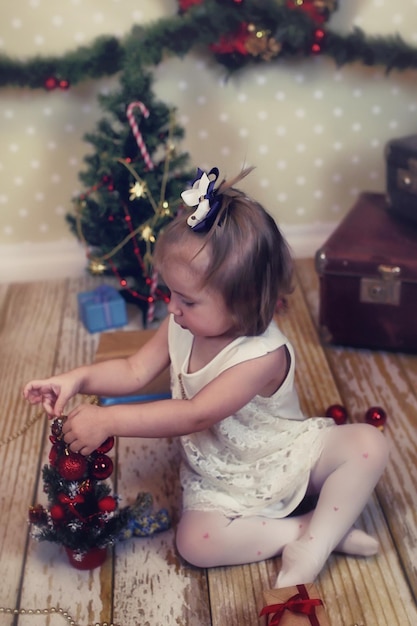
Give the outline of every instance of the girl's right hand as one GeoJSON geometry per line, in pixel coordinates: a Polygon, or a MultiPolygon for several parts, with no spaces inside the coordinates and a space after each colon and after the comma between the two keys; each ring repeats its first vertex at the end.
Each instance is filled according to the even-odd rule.
{"type": "Polygon", "coordinates": [[[62,375],[40,380],[33,380],[27,383],[23,390],[23,397],[31,404],[41,404],[50,417],[58,417],[64,413],[65,406],[69,399],[78,393],[79,389],[79,381],[67,375],[62,375]]]}

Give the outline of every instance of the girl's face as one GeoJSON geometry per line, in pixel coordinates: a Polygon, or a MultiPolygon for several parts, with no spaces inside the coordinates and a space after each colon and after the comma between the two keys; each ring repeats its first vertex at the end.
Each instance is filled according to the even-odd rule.
{"type": "Polygon", "coordinates": [[[176,255],[172,257],[172,262],[164,262],[163,277],[165,282],[171,293],[170,302],[168,306],[168,312],[173,315],[176,323],[187,329],[195,336],[210,337],[233,336],[235,324],[232,316],[225,304],[223,296],[215,289],[201,285],[200,275],[198,271],[198,266],[204,265],[205,250],[200,253],[202,257],[187,264],[184,260],[180,260],[176,255]]]}

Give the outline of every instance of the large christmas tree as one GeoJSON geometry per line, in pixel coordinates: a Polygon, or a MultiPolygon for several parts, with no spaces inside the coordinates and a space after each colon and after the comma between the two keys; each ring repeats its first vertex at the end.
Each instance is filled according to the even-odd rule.
{"type": "Polygon", "coordinates": [[[167,297],[160,289],[152,265],[153,247],[159,232],[178,210],[180,194],[193,176],[191,170],[187,171],[188,154],[177,151],[176,142],[183,137],[183,129],[176,123],[173,110],[156,98],[152,90],[152,75],[141,68],[140,59],[136,58],[136,46],[126,50],[124,70],[118,88],[112,93],[100,96],[100,104],[106,113],[93,131],[84,137],[96,150],[84,158],[87,166],[79,175],[86,189],[75,201],[75,212],[67,216],[72,230],[87,247],[88,269],[95,274],[109,273],[117,276],[124,295],[147,309],[154,306],[155,301],[167,297]]]}

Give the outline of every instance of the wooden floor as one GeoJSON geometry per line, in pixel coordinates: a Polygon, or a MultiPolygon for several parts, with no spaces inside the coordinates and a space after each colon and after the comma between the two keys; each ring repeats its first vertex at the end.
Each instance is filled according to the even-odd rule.
{"type": "MultiPolygon", "coordinates": [[[[41,418],[26,427],[36,412],[22,401],[21,388],[29,378],[46,376],[95,359],[99,335],[90,335],[78,321],[76,293],[97,287],[98,278],[85,277],[78,279],[26,284],[0,285],[0,385],[3,408],[1,420],[0,531],[0,626],[37,626],[70,623],[84,626],[105,622],[128,626],[258,626],[263,589],[271,586],[280,567],[279,558],[249,566],[221,568],[205,571],[190,567],[180,560],[174,548],[174,529],[148,539],[134,539],[118,544],[102,568],[81,573],[70,567],[60,546],[36,542],[28,536],[27,509],[32,502],[45,502],[40,471],[50,450],[48,420],[41,418]],[[53,607],[62,613],[42,612],[53,607]]],[[[369,405],[382,405],[389,415],[385,435],[391,442],[390,463],[358,525],[379,538],[382,553],[376,558],[364,559],[333,555],[317,581],[332,626],[417,626],[417,618],[417,356],[321,347],[316,330],[318,302],[317,283],[312,261],[298,261],[297,268],[299,285],[290,301],[290,311],[280,324],[296,346],[298,362],[297,381],[306,415],[322,415],[329,405],[338,402],[345,404],[353,421],[362,421],[369,405]]],[[[125,503],[133,499],[138,491],[151,491],[157,507],[167,506],[176,521],[180,496],[177,477],[178,449],[176,440],[127,440],[120,440],[115,450],[115,489],[125,503]]]]}

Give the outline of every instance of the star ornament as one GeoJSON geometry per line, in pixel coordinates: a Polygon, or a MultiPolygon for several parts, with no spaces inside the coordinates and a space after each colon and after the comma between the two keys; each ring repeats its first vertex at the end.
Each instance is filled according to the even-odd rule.
{"type": "Polygon", "coordinates": [[[142,239],[149,242],[154,243],[156,239],[152,228],[148,225],[142,229],[141,234],[142,239]]]}
{"type": "Polygon", "coordinates": [[[146,194],[146,183],[137,181],[129,190],[130,194],[129,199],[131,201],[145,196],[146,194]]]}

